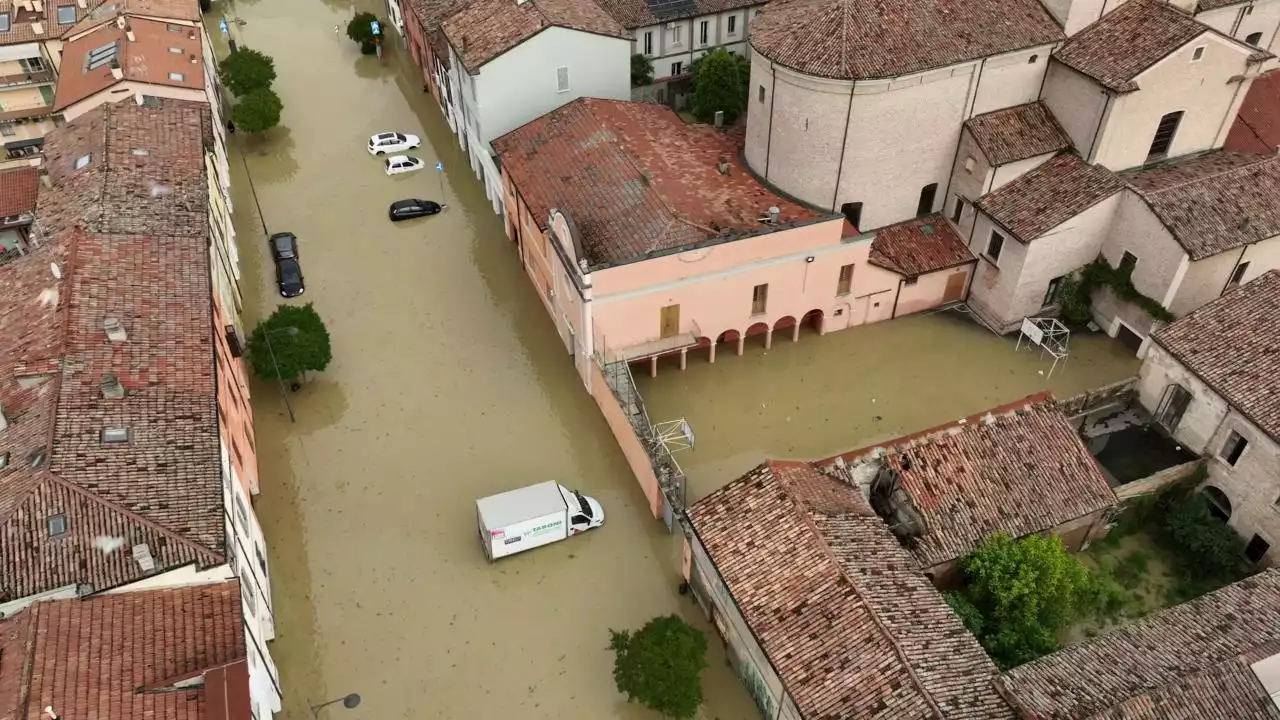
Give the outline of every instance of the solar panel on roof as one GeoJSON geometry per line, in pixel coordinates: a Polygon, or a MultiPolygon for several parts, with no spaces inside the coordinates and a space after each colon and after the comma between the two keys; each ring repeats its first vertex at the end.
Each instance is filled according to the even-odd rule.
{"type": "Polygon", "coordinates": [[[101,46],[90,51],[87,58],[87,70],[93,70],[108,64],[116,59],[118,44],[114,42],[109,44],[101,46]]]}
{"type": "Polygon", "coordinates": [[[650,10],[658,20],[663,21],[670,18],[693,15],[697,14],[697,7],[694,0],[645,0],[650,10]]]}

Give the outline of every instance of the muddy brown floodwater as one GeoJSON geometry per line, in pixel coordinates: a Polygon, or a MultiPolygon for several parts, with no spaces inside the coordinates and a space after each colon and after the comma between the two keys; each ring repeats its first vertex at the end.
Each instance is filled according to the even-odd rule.
{"type": "MultiPolygon", "coordinates": [[[[608,629],[636,627],[655,615],[679,611],[712,634],[689,599],[678,596],[679,543],[654,519],[596,407],[587,396],[454,138],[398,50],[385,63],[358,55],[355,45],[333,31],[354,13],[351,4],[311,0],[223,1],[208,16],[211,34],[226,14],[238,42],[274,56],[284,111],[282,125],[263,143],[233,138],[234,195],[248,328],[278,304],[256,199],[270,232],[289,230],[298,235],[308,294],[329,327],[334,351],[333,365],[291,397],[298,422],[290,423],[275,385],[253,386],[262,494],[255,503],[269,543],[278,636],[271,647],[286,689],[284,718],[307,720],[309,703],[358,691],[364,699],[358,709],[329,708],[333,720],[405,718],[560,718],[652,720],[653,715],[625,702],[612,685],[608,629]],[[607,525],[589,534],[489,565],[476,538],[475,498],[551,478],[598,498],[607,510],[607,525]],[[421,134],[428,170],[389,179],[363,148],[370,134],[390,129],[421,134]],[[442,216],[392,225],[384,215],[390,201],[409,196],[443,200],[450,206],[442,216]],[[447,169],[442,177],[430,168],[439,159],[447,169]]],[[[754,707],[714,641],[703,718],[752,718],[754,707]]]]}
{"type": "Polygon", "coordinates": [[[713,365],[707,362],[704,351],[690,352],[687,370],[681,373],[675,361],[661,363],[656,379],[639,365],[632,371],[651,420],[659,422],[686,417],[698,441],[695,448],[675,455],[689,478],[688,497],[690,503],[737,477],[766,458],[818,459],[923,430],[1048,389],[1062,399],[1134,375],[1139,363],[1132,353],[1104,334],[1072,336],[1070,356],[1051,373],[1052,358],[1025,349],[1016,353],[1016,336],[1000,338],[961,315],[949,312],[907,317],[825,335],[807,334],[794,344],[785,336],[765,351],[760,338],[750,338],[743,357],[721,348],[713,365]]]}

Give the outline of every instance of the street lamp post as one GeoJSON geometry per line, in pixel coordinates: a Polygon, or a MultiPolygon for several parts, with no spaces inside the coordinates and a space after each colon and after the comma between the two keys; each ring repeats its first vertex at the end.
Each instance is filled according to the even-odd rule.
{"type": "Polygon", "coordinates": [[[267,330],[263,333],[276,374],[280,388],[291,422],[297,422],[288,398],[288,394],[270,339],[271,335],[282,332],[291,336],[296,336],[299,331],[296,327],[289,326],[267,330]]]}
{"type": "Polygon", "coordinates": [[[324,702],[310,707],[313,719],[318,718],[320,710],[331,705],[342,703],[343,707],[350,709],[357,707],[361,701],[360,694],[352,693],[345,696],[324,702]]]}

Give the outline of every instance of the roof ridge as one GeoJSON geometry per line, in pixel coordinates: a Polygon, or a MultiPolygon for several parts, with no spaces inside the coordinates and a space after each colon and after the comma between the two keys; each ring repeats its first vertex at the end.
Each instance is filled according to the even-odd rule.
{"type": "MultiPolygon", "coordinates": [[[[924,700],[938,718],[946,717],[922,680],[896,638],[890,631],[881,617],[857,583],[851,578],[813,521],[812,512],[795,498],[791,487],[778,475],[774,473],[771,461],[765,461],[771,476],[787,490],[787,498],[799,516],[802,523],[812,532],[821,552],[834,564],[841,578],[847,583],[867,612],[878,631],[887,641],[924,700]]],[[[805,463],[818,475],[831,482],[843,483],[822,473],[813,463],[805,463]]],[[[851,490],[860,494],[861,490],[845,485],[851,490]]]]}
{"type": "MultiPolygon", "coordinates": [[[[1145,191],[1132,185],[1128,179],[1122,175],[1120,176],[1127,186],[1133,187],[1136,192],[1143,195],[1155,195],[1165,192],[1186,187],[1236,173],[1252,169],[1269,161],[1280,160],[1280,156],[1274,156],[1260,155],[1258,159],[1247,163],[1217,170],[1205,175],[1170,184],[1153,190],[1145,191]]],[[[1208,157],[1210,153],[1206,153],[1203,157],[1208,157]]]]}

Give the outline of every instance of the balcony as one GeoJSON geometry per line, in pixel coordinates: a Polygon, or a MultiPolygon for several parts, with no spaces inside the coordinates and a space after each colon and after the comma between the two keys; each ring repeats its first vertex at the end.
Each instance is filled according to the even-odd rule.
{"type": "Polygon", "coordinates": [[[697,346],[700,338],[700,329],[696,322],[690,321],[689,326],[684,332],[677,331],[665,337],[660,337],[617,349],[613,354],[612,360],[631,362],[652,358],[685,349],[697,346]]]}
{"type": "Polygon", "coordinates": [[[52,70],[46,68],[46,70],[6,75],[0,75],[0,89],[4,89],[31,84],[38,84],[53,83],[56,79],[52,70]]]}
{"type": "Polygon", "coordinates": [[[13,108],[6,106],[0,107],[0,122],[7,122],[37,118],[52,115],[54,111],[52,104],[41,104],[30,107],[21,107],[13,108]]]}

